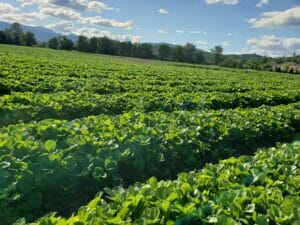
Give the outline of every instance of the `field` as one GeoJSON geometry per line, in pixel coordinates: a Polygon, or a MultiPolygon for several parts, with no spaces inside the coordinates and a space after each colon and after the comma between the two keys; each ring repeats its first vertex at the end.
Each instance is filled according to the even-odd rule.
{"type": "Polygon", "coordinates": [[[42,49],[0,45],[0,224],[25,224],[30,221],[42,225],[127,224],[179,225],[208,224],[228,225],[235,224],[255,224],[259,225],[274,224],[295,225],[300,223],[300,144],[294,140],[299,139],[300,125],[300,76],[294,75],[247,70],[229,69],[218,67],[173,63],[42,49]]]}

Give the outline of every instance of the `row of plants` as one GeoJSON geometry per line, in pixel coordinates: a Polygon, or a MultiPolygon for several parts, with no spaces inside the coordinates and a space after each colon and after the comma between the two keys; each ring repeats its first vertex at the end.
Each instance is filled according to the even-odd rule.
{"type": "Polygon", "coordinates": [[[107,95],[101,95],[90,92],[82,92],[78,93],[74,91],[66,92],[58,92],[51,94],[46,94],[27,92],[16,92],[9,95],[0,96],[0,112],[2,117],[0,121],[0,126],[4,126],[21,122],[28,122],[34,120],[38,121],[49,118],[62,119],[70,120],[91,115],[107,114],[112,115],[117,115],[131,110],[147,112],[156,111],[162,111],[169,112],[181,110],[226,109],[240,107],[257,107],[263,105],[275,105],[292,103],[300,100],[300,93],[294,89],[290,91],[259,91],[243,93],[225,93],[221,95],[217,92],[191,92],[178,94],[174,93],[144,92],[107,95]]]}
{"type": "MultiPolygon", "coordinates": [[[[78,212],[67,218],[63,218],[53,213],[46,215],[38,220],[33,224],[40,225],[94,225],[98,224],[109,225],[187,225],[203,224],[232,225],[267,225],[271,224],[286,225],[297,225],[300,221],[300,146],[300,142],[292,144],[278,144],[276,148],[264,149],[259,150],[254,156],[242,156],[238,158],[231,158],[221,161],[217,164],[207,164],[202,170],[179,174],[177,180],[169,181],[158,181],[154,176],[143,183],[137,183],[127,188],[117,187],[111,189],[107,188],[99,192],[96,197],[85,206],[81,207],[78,212]]],[[[20,219],[18,224],[25,224],[25,219],[20,219]]]]}
{"type": "Polygon", "coordinates": [[[300,112],[299,103],[272,107],[263,106],[259,108],[222,110],[218,111],[210,110],[205,111],[153,112],[148,113],[138,112],[131,112],[116,116],[101,115],[88,117],[71,121],[59,120],[44,120],[40,122],[7,126],[0,129],[0,216],[5,224],[10,224],[20,217],[24,217],[30,221],[51,211],[57,211],[65,215],[92,199],[96,192],[105,187],[111,187],[122,184],[126,186],[137,181],[143,181],[152,176],[162,179],[175,178],[178,172],[188,171],[201,167],[208,162],[216,162],[220,159],[235,155],[248,154],[258,146],[272,145],[276,141],[288,140],[293,133],[300,130],[300,112]]]}
{"type": "Polygon", "coordinates": [[[73,90],[78,91],[90,91],[101,94],[114,93],[118,93],[130,91],[157,91],[162,92],[177,91],[177,93],[198,91],[207,92],[211,91],[228,92],[245,92],[253,90],[296,90],[299,85],[299,78],[296,76],[291,76],[279,74],[270,74],[270,77],[264,73],[250,71],[236,70],[217,70],[205,68],[176,67],[172,65],[137,65],[126,63],[122,63],[115,60],[108,60],[100,59],[96,61],[89,58],[83,59],[71,59],[62,57],[50,58],[19,55],[0,53],[0,95],[9,94],[14,91],[21,92],[37,92],[48,93],[73,90]]]}

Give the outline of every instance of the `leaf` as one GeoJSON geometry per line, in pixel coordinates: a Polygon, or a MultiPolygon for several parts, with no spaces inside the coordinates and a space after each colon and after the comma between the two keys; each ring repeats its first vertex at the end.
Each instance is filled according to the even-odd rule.
{"type": "Polygon", "coordinates": [[[265,215],[259,214],[257,217],[256,224],[259,225],[268,225],[269,224],[268,221],[267,217],[265,215]]]}
{"type": "Polygon", "coordinates": [[[44,144],[45,149],[50,152],[50,151],[54,151],[56,148],[56,141],[52,140],[47,140],[44,144]]]}
{"type": "Polygon", "coordinates": [[[104,168],[98,167],[97,167],[94,169],[93,176],[98,179],[100,178],[104,178],[107,177],[107,173],[102,169],[104,168]]]}
{"type": "Polygon", "coordinates": [[[21,218],[17,220],[13,225],[26,225],[26,221],[25,218],[21,218]]]}
{"type": "Polygon", "coordinates": [[[255,204],[252,203],[252,204],[247,205],[244,211],[244,212],[249,213],[253,213],[255,210],[255,204]]]}
{"type": "Polygon", "coordinates": [[[157,186],[157,179],[154,177],[150,177],[152,178],[148,179],[148,183],[151,187],[152,188],[156,188],[157,186]]]}
{"type": "Polygon", "coordinates": [[[105,164],[105,168],[107,171],[111,171],[116,169],[117,167],[117,162],[115,161],[111,158],[106,158],[104,164],[105,164]]]}
{"type": "Polygon", "coordinates": [[[231,218],[224,215],[220,215],[222,216],[218,216],[218,220],[217,225],[237,225],[237,222],[231,218]]]}
{"type": "Polygon", "coordinates": [[[6,161],[2,161],[4,162],[0,162],[0,167],[3,169],[10,167],[11,163],[6,161]]]}

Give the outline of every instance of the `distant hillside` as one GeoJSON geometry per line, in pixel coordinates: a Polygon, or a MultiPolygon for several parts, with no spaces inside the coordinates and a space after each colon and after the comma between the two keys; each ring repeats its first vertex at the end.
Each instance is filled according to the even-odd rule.
{"type": "MultiPolygon", "coordinates": [[[[26,32],[29,31],[33,32],[34,33],[37,40],[37,41],[42,42],[46,42],[51,38],[58,36],[60,36],[63,34],[60,34],[50,29],[40,26],[29,26],[21,24],[22,29],[26,32]]],[[[10,23],[0,21],[0,30],[3,30],[7,28],[12,24],[10,23]]],[[[78,37],[76,35],[72,34],[66,36],[73,41],[77,41],[78,37]]]]}
{"type": "Polygon", "coordinates": [[[260,60],[266,57],[260,55],[254,54],[243,54],[239,55],[235,54],[227,54],[226,56],[231,58],[232,59],[237,59],[244,60],[246,61],[250,59],[253,60],[260,60]]]}
{"type": "MultiPolygon", "coordinates": [[[[238,60],[244,61],[251,60],[261,60],[265,58],[267,57],[255,54],[240,54],[242,55],[234,54],[227,54],[225,53],[224,55],[225,59],[238,60]]],[[[213,64],[214,60],[214,56],[211,52],[198,49],[199,50],[200,50],[206,59],[206,62],[210,64],[213,64]]],[[[175,44],[166,43],[162,42],[157,42],[159,43],[149,43],[147,44],[151,44],[155,55],[156,54],[157,54],[159,46],[162,44],[165,44],[172,48],[176,46],[175,44]]]]}

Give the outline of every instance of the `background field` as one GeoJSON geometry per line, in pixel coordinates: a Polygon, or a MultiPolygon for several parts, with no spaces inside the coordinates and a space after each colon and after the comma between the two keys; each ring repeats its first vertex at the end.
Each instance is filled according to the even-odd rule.
{"type": "MultiPolygon", "coordinates": [[[[178,173],[203,168],[206,163],[216,163],[222,159],[244,155],[252,155],[257,148],[275,146],[277,142],[292,142],[300,130],[300,76],[285,74],[194,65],[88,54],[33,48],[0,45],[0,221],[8,225],[23,217],[29,222],[51,212],[67,217],[94,198],[102,190],[102,200],[97,197],[77,215],[69,219],[68,224],[110,224],[186,224],[181,220],[223,224],[268,224],[290,224],[299,221],[297,206],[299,202],[299,145],[278,145],[277,149],[265,150],[252,157],[232,158],[215,166],[207,165],[203,171],[184,174],[177,180],[157,183],[157,179],[176,179],[178,173]],[[252,199],[238,201],[236,212],[223,202],[250,193],[254,196],[262,194],[259,202],[252,199]],[[228,182],[232,195],[223,192],[222,182],[228,182]],[[120,185],[130,188],[125,190],[116,188],[113,192],[109,189],[120,185]],[[202,192],[191,199],[190,194],[197,190],[202,192]],[[144,182],[153,176],[147,183],[130,186],[137,182],[144,182]],[[149,194],[149,186],[158,193],[149,194]],[[184,192],[175,197],[169,196],[180,191],[184,192]],[[139,196],[148,196],[144,203],[139,196]],[[261,187],[268,188],[268,192],[262,192],[261,187]],[[212,178],[212,173],[216,173],[220,177],[212,178]],[[195,184],[193,179],[200,179],[199,184],[195,184]],[[268,170],[265,175],[259,174],[264,170],[268,170]],[[281,177],[281,168],[286,175],[281,177]],[[289,206],[294,210],[283,210],[289,206]],[[276,200],[277,193],[281,200],[276,200]],[[211,183],[204,184],[209,179],[211,183]],[[272,213],[266,208],[272,208],[272,213]],[[168,198],[168,202],[161,201],[168,198]]],[[[66,220],[51,215],[43,218],[39,224],[67,224],[66,220]]]]}

